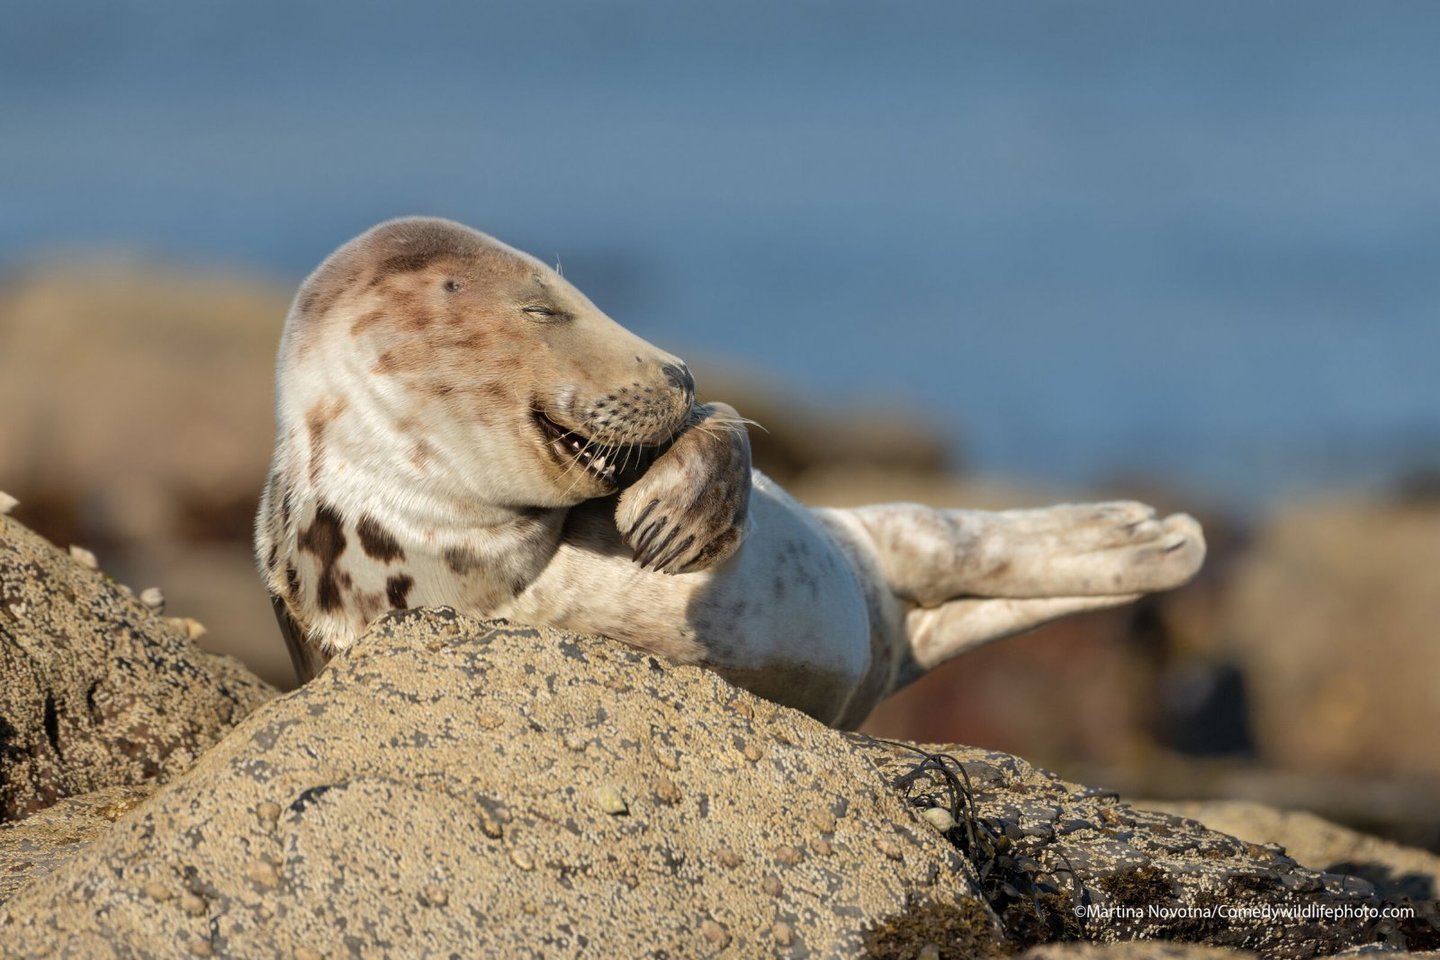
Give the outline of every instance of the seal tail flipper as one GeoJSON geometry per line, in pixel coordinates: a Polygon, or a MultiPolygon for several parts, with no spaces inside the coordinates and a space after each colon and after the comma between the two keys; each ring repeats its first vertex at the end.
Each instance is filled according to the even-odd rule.
{"type": "Polygon", "coordinates": [[[279,596],[272,595],[271,599],[274,612],[293,664],[299,684],[303,685],[316,675],[329,659],[318,649],[307,641],[304,633],[284,602],[279,596]]]}

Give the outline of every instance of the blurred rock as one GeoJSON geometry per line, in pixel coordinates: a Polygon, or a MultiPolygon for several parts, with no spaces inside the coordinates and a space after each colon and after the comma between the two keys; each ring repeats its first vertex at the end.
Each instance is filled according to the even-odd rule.
{"type": "Polygon", "coordinates": [[[1282,769],[1335,774],[1424,778],[1440,785],[1440,755],[1432,740],[1440,725],[1440,506],[1354,503],[1316,504],[1284,508],[1261,530],[1225,592],[1218,640],[1243,667],[1250,689],[1255,734],[1262,760],[1282,769]]]}
{"type": "Polygon", "coordinates": [[[76,259],[11,274],[0,284],[0,401],[7,414],[0,422],[0,487],[22,500],[16,516],[57,544],[81,543],[101,552],[110,573],[138,587],[164,586],[169,612],[211,625],[202,647],[239,656],[259,666],[267,680],[290,686],[293,676],[270,665],[289,662],[249,554],[250,529],[273,444],[273,364],[291,291],[253,279],[118,260],[76,259]]]}
{"type": "Polygon", "coordinates": [[[273,609],[258,576],[249,543],[204,542],[175,544],[159,542],[140,548],[117,552],[117,563],[134,583],[156,583],[163,586],[167,612],[191,615],[203,622],[208,631],[195,642],[204,651],[240,658],[258,677],[280,690],[292,690],[296,682],[293,666],[276,622],[273,609]]]}
{"type": "Polygon", "coordinates": [[[180,629],[157,616],[101,573],[87,568],[7,516],[0,516],[0,821],[20,818],[67,796],[110,786],[170,779],[181,772],[244,715],[275,693],[236,661],[200,652],[180,629]]]}
{"type": "Polygon", "coordinates": [[[273,363],[289,294],[256,281],[115,261],[74,261],[12,275],[0,288],[0,406],[0,486],[21,498],[31,522],[58,542],[110,543],[161,538],[244,537],[249,528],[273,443],[273,363]]]}

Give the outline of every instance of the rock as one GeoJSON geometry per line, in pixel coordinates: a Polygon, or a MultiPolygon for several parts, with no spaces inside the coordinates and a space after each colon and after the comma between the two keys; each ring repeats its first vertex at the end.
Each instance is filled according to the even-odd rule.
{"type": "Polygon", "coordinates": [[[1361,503],[1318,503],[1287,508],[1266,525],[1237,574],[1225,606],[1221,638],[1245,668],[1260,758],[1282,769],[1350,776],[1425,778],[1440,785],[1440,752],[1434,748],[1432,732],[1440,728],[1440,698],[1435,691],[1440,672],[1440,643],[1435,642],[1440,618],[1440,590],[1436,589],[1436,571],[1440,569],[1440,506],[1433,501],[1400,505],[1361,503]]]}
{"type": "Polygon", "coordinates": [[[203,653],[110,579],[66,555],[9,517],[0,516],[0,822],[25,816],[64,797],[105,787],[168,779],[180,773],[244,715],[274,693],[234,660],[203,653]]]}
{"type": "Polygon", "coordinates": [[[1252,952],[1193,944],[1149,941],[1132,941],[1112,943],[1055,943],[1035,947],[1019,955],[1018,960],[1245,960],[1258,956],[1252,952]]]}
{"type": "Polygon", "coordinates": [[[131,786],[117,786],[62,800],[22,820],[0,824],[0,904],[31,881],[52,871],[103,833],[117,818],[137,805],[154,791],[154,783],[131,786]]]}
{"type": "Polygon", "coordinates": [[[272,445],[273,429],[271,372],[290,293],[264,282],[117,260],[77,260],[15,271],[0,283],[0,390],[0,486],[19,498],[33,521],[58,542],[143,541],[231,530],[242,536],[248,530],[272,445]]]}
{"type": "Polygon", "coordinates": [[[20,500],[17,517],[56,543],[99,548],[106,571],[138,588],[163,583],[169,611],[198,619],[212,628],[201,649],[238,656],[269,682],[294,685],[289,659],[256,570],[249,538],[273,443],[273,376],[276,346],[293,289],[254,278],[122,259],[76,258],[18,268],[0,278],[0,487],[20,500]]]}
{"type": "Polygon", "coordinates": [[[1440,856],[1418,849],[1406,847],[1345,828],[1307,812],[1283,810],[1259,803],[1236,801],[1172,802],[1139,801],[1136,805],[1196,820],[1208,827],[1256,843],[1277,845],[1299,862],[1316,869],[1363,878],[1375,885],[1380,895],[1395,899],[1403,898],[1428,909],[1430,918],[1440,923],[1440,856]]]}
{"type": "Polygon", "coordinates": [[[917,746],[853,735],[918,811],[939,805],[956,811],[957,827],[947,833],[975,866],[990,905],[999,915],[1011,939],[1023,943],[1081,939],[1102,942],[1163,939],[1254,950],[1267,957],[1308,957],[1378,940],[1428,946],[1440,930],[1423,917],[1411,925],[1378,918],[1378,908],[1386,902],[1365,879],[1307,869],[1275,847],[1262,846],[1212,831],[1193,821],[1122,805],[1113,794],[1069,783],[1009,755],[960,746],[917,746]]]}
{"type": "MultiPolygon", "coordinates": [[[[918,748],[830,730],[802,715],[759,699],[698,668],[675,666],[609,641],[429,611],[390,614],[310,684],[257,710],[190,770],[0,908],[0,937],[13,957],[51,956],[59,943],[94,956],[323,956],[338,952],[523,956],[990,956],[1065,936],[1104,941],[1160,937],[1246,947],[1270,957],[1305,957],[1400,935],[1372,919],[1275,920],[1258,911],[1375,907],[1381,901],[1366,882],[1307,870],[1277,851],[1212,832],[1189,820],[1128,808],[1108,794],[1061,781],[1011,756],[963,747],[918,748]],[[942,835],[921,813],[936,806],[949,810],[955,825],[942,835]],[[1222,908],[1254,910],[1245,916],[1203,917],[1222,908]],[[1171,913],[1158,919],[1143,915],[1151,903],[1171,913]]],[[[1159,949],[1117,956],[1205,956],[1159,949]]]]}
{"type": "Polygon", "coordinates": [[[925,907],[968,934],[973,955],[1001,948],[1000,932],[961,853],[909,810],[843,736],[797,713],[755,698],[702,669],[672,666],[612,642],[462,618],[444,610],[391,614],[309,685],[258,710],[178,780],[123,818],[86,850],[25,888],[0,911],[0,936],[10,957],[50,956],[60,942],[100,956],[295,956],[303,950],[420,955],[672,956],[855,955],[869,927],[925,907]],[[742,752],[749,742],[763,745],[763,758],[753,763],[742,752]]]}

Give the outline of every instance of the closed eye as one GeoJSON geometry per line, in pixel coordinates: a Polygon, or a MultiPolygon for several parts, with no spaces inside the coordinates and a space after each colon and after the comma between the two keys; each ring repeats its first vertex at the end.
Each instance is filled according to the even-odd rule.
{"type": "Polygon", "coordinates": [[[530,305],[522,308],[522,311],[538,320],[544,320],[551,321],[567,319],[568,315],[562,312],[546,306],[538,305],[530,305]]]}

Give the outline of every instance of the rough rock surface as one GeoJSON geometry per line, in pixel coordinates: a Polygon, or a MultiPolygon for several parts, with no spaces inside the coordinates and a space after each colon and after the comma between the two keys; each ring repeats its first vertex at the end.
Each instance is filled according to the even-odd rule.
{"type": "Polygon", "coordinates": [[[957,826],[947,832],[977,868],[988,899],[1013,939],[1031,943],[1058,940],[1114,941],[1164,939],[1254,950],[1268,957],[1306,957],[1378,940],[1394,946],[1429,946],[1438,932],[1424,916],[1406,925],[1372,915],[1346,916],[1386,905],[1370,882],[1353,876],[1322,873],[1303,867],[1277,847],[1256,844],[1207,829],[1195,821],[1121,804],[1113,794],[1068,783],[1015,757],[962,746],[918,747],[885,741],[869,741],[881,768],[919,807],[938,806],[952,813],[957,826]]]}
{"type": "Polygon", "coordinates": [[[0,822],[22,817],[67,796],[111,786],[167,779],[186,769],[243,716],[274,693],[233,659],[199,652],[180,627],[159,618],[105,576],[81,564],[7,516],[0,516],[0,822]]]}
{"type": "MultiPolygon", "coordinates": [[[[1201,917],[1203,909],[1373,907],[1379,900],[1365,881],[1307,871],[1278,851],[1211,832],[1193,821],[1131,809],[1108,795],[1066,783],[1007,755],[956,747],[918,749],[836,732],[730,686],[705,670],[670,665],[608,641],[469,619],[440,610],[392,614],[308,686],[262,707],[176,780],[0,907],[0,936],[11,956],[319,956],[350,955],[971,957],[1062,937],[1109,941],[1154,936],[1249,948],[1269,957],[1305,957],[1404,934],[1372,919],[1277,919],[1272,915],[1201,917]],[[1152,904],[1173,909],[1169,918],[1136,917],[1152,904]],[[1099,909],[1076,919],[1076,905],[1099,909]]],[[[1119,956],[1195,956],[1190,953],[1122,951],[1119,956]]]]}
{"type": "Polygon", "coordinates": [[[257,711],[183,777],[125,816],[91,847],[18,893],[0,913],[0,936],[10,956],[92,956],[300,956],[359,955],[822,956],[859,954],[867,926],[922,904],[968,932],[970,956],[998,946],[1000,933],[962,856],[890,791],[866,759],[832,730],[729,686],[706,670],[674,667],[606,641],[480,622],[435,610],[392,615],[308,686],[257,711]]]}
{"type": "Polygon", "coordinates": [[[1019,956],[1018,960],[1244,960],[1258,956],[1251,952],[1202,945],[1156,941],[1131,941],[1111,943],[1094,943],[1072,942],[1047,944],[1032,948],[1019,956]]]}
{"type": "Polygon", "coordinates": [[[0,825],[0,904],[34,880],[52,871],[101,835],[117,818],[137,805],[154,791],[154,784],[109,787],[91,793],[64,799],[25,819],[0,825]]]}
{"type": "Polygon", "coordinates": [[[1252,842],[1278,845],[1299,862],[1322,871],[1364,878],[1374,884],[1382,896],[1397,900],[1407,899],[1432,921],[1440,924],[1440,856],[1419,849],[1407,847],[1351,830],[1306,812],[1277,809],[1264,804],[1240,801],[1173,802],[1167,803],[1143,801],[1135,805],[1197,820],[1205,826],[1252,842]]]}

